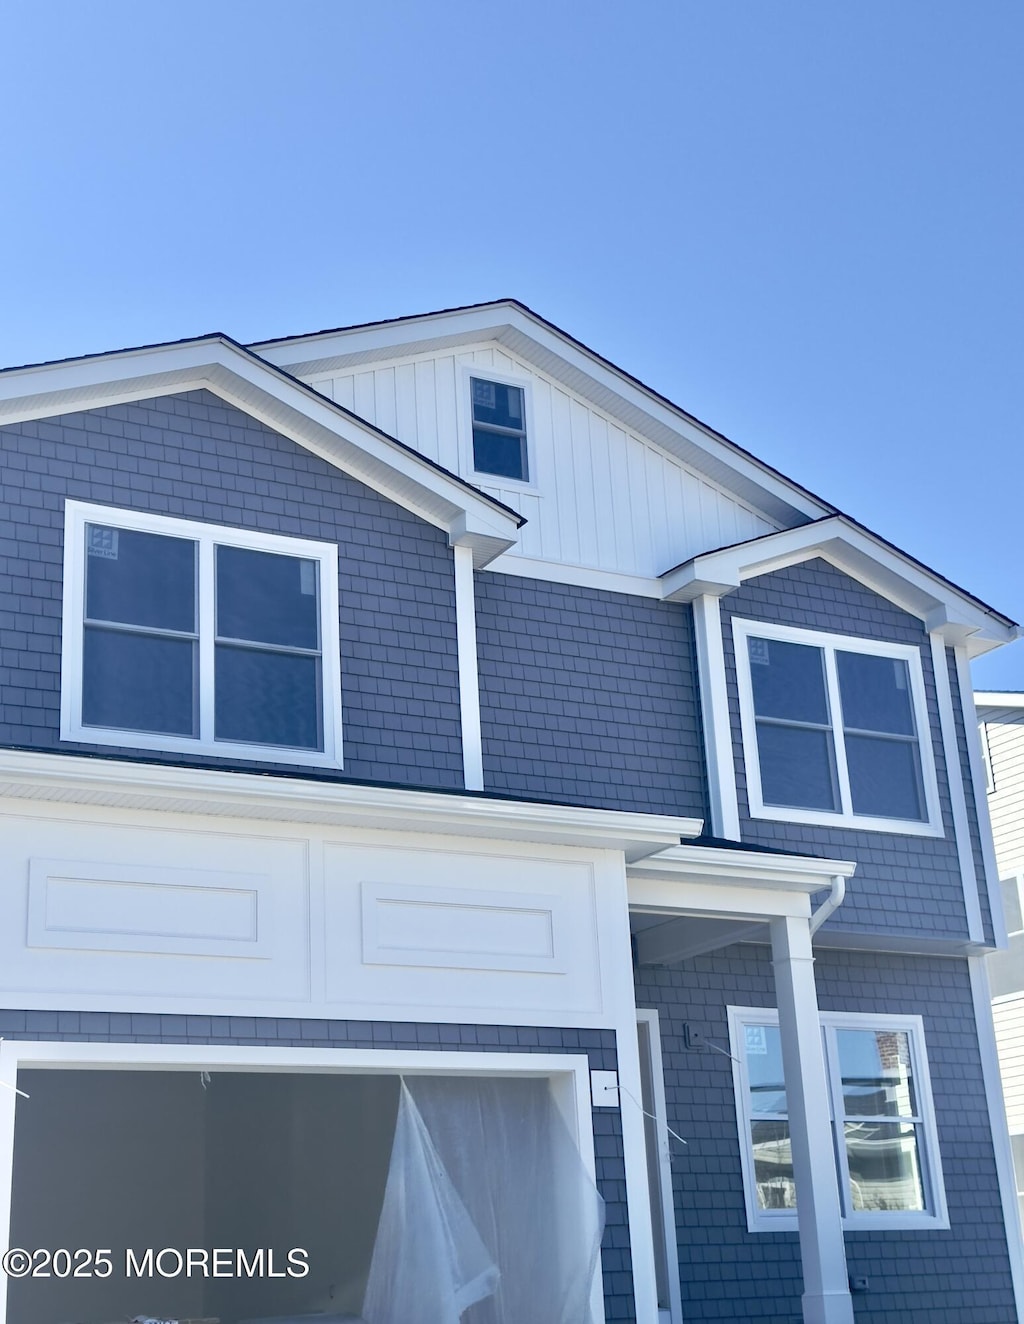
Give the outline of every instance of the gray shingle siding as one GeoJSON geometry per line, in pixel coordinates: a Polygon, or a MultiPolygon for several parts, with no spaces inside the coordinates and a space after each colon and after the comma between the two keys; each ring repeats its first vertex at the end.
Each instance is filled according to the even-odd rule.
{"type": "MultiPolygon", "coordinates": [[[[591,1070],[617,1070],[617,1059],[614,1030],[481,1025],[176,1014],[0,1010],[0,1037],[12,1040],[248,1046],[462,1052],[586,1054],[591,1070]]],[[[607,1321],[635,1321],[621,1121],[618,1109],[598,1109],[593,1112],[596,1182],[606,1204],[606,1223],[601,1256],[607,1321]]]]}
{"type": "Polygon", "coordinates": [[[952,816],[929,641],[922,622],[822,560],[818,559],[746,581],[742,588],[722,599],[724,644],[742,837],[744,841],[857,861],[857,871],[849,885],[846,901],[829,924],[831,928],[944,938],[967,938],[967,921],[952,816]],[[945,837],[932,838],[752,819],[749,814],[740,727],[739,704],[731,623],[734,616],[916,646],[920,649],[945,837]]]}
{"type": "MultiPolygon", "coordinates": [[[[460,787],[462,774],[453,565],[446,535],[208,392],[199,391],[0,428],[4,497],[0,521],[0,743],[71,752],[95,749],[110,757],[113,748],[58,743],[62,552],[65,498],[72,498],[235,527],[338,543],[345,775],[438,788],[460,787]]],[[[163,761],[185,764],[201,760],[176,755],[163,761]]],[[[289,765],[252,763],[260,771],[289,765]]]]}
{"type": "MultiPolygon", "coordinates": [[[[869,1291],[854,1295],[856,1324],[961,1324],[967,1320],[1009,1324],[1016,1316],[967,964],[964,960],[821,950],[815,966],[821,1010],[923,1016],[951,1226],[950,1231],[852,1232],[845,1234],[850,1274],[869,1278],[869,1291]]],[[[720,1052],[686,1050],[683,1025],[691,1021],[718,1047],[728,1049],[727,1005],[775,1007],[776,1001],[769,949],[743,944],[666,968],[645,967],[636,972],[637,1004],[659,1009],[665,1066],[667,1123],[689,1142],[685,1150],[674,1144],[672,1161],[684,1318],[690,1323],[743,1319],[761,1324],[795,1324],[800,1318],[801,1276],[797,1233],[747,1233],[730,1060],[720,1052]]]]}
{"type": "Polygon", "coordinates": [[[993,926],[977,802],[975,795],[955,654],[952,649],[946,649],[946,654],[957,734],[959,758],[964,785],[973,859],[978,886],[983,926],[986,942],[994,942],[993,926]]]}
{"type": "Polygon", "coordinates": [[[705,817],[706,794],[691,611],[688,607],[591,589],[486,572],[475,579],[485,785],[492,790],[595,807],[705,817]]]}

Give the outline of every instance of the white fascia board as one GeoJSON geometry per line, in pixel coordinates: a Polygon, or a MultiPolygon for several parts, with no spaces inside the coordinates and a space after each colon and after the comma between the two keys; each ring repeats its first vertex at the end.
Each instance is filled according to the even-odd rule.
{"type": "Polygon", "coordinates": [[[718,884],[748,888],[785,889],[810,894],[831,888],[834,877],[852,878],[857,866],[855,862],[764,852],[692,845],[677,845],[632,864],[627,871],[627,878],[673,879],[682,882],[711,880],[718,884]]]}
{"type": "Polygon", "coordinates": [[[515,303],[500,301],[477,308],[456,310],[256,346],[259,355],[299,375],[321,375],[394,355],[437,351],[483,339],[494,340],[583,395],[740,496],[776,522],[787,525],[821,517],[834,509],[772,470],[613,365],[515,303]]]}
{"type": "Polygon", "coordinates": [[[0,373],[0,425],[200,389],[208,390],[428,522],[447,531],[451,544],[471,546],[476,564],[484,565],[518,541],[519,516],[439,469],[408,448],[276,369],[219,337],[201,341],[114,354],[0,373]]]}
{"type": "Polygon", "coordinates": [[[460,795],[158,765],[17,750],[0,750],[0,796],[20,800],[55,801],[211,816],[379,829],[391,832],[435,833],[621,851],[630,862],[700,834],[703,825],[700,819],[603,810],[460,795]]]}
{"type": "Polygon", "coordinates": [[[817,522],[789,529],[697,556],[660,576],[666,601],[689,601],[705,593],[721,596],[740,587],[744,580],[777,571],[818,556],[924,622],[928,630],[941,634],[948,643],[965,645],[973,657],[1016,639],[1020,628],[1001,620],[969,597],[842,516],[834,516],[817,522]]]}
{"type": "Polygon", "coordinates": [[[1018,692],[1006,692],[974,691],[974,701],[976,709],[989,708],[1001,709],[1010,708],[1024,708],[1024,693],[1018,692]]]}

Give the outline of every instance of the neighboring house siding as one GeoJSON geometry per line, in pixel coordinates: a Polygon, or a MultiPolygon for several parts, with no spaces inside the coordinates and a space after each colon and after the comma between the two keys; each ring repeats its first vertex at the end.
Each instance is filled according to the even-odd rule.
{"type": "Polygon", "coordinates": [[[499,346],[483,345],[450,352],[350,368],[329,376],[305,374],[315,388],[452,471],[467,477],[526,517],[517,555],[653,577],[697,553],[775,531],[777,525],[597,407],[499,346]],[[468,416],[466,368],[486,377],[488,372],[530,380],[529,419],[530,487],[473,476],[465,429],[468,416]]]}
{"type": "MultiPolygon", "coordinates": [[[[963,960],[818,950],[815,967],[820,1009],[923,1016],[951,1225],[950,1231],[852,1232],[845,1237],[850,1276],[868,1278],[869,1290],[854,1296],[857,1324],[961,1324],[967,1320],[1009,1324],[1016,1316],[967,963],[963,960]]],[[[768,1324],[799,1324],[802,1287],[797,1233],[747,1233],[731,1064],[727,1052],[686,1050],[684,1025],[690,1022],[720,1049],[728,1049],[727,1005],[775,1007],[776,999],[769,948],[742,944],[666,968],[644,967],[636,972],[637,1006],[659,1009],[666,1074],[667,1124],[687,1141],[685,1149],[673,1141],[673,1167],[684,1318],[687,1324],[740,1319],[768,1324]]]]}
{"type": "Polygon", "coordinates": [[[740,589],[722,599],[724,642],[742,837],[743,841],[858,862],[841,910],[829,923],[830,927],[942,939],[967,937],[967,923],[942,743],[930,647],[923,623],[819,558],[805,563],[749,580],[740,589]],[[936,838],[752,819],[748,810],[731,619],[735,617],[917,646],[920,650],[945,836],[936,838]]]}
{"type": "MultiPolygon", "coordinates": [[[[69,752],[90,750],[116,758],[116,749],[59,742],[62,543],[65,498],[337,543],[340,563],[340,620],[345,776],[443,788],[463,785],[452,552],[443,533],[208,392],[200,391],[0,428],[4,473],[2,564],[0,571],[0,743],[69,752]]],[[[145,754],[147,760],[183,764],[199,761],[188,755],[145,754]]],[[[251,765],[262,771],[289,767],[284,761],[251,765]]],[[[237,758],[227,766],[246,767],[237,758]]]]}
{"type": "Polygon", "coordinates": [[[989,798],[989,804],[998,870],[1002,879],[1024,871],[1024,711],[1017,709],[986,709],[982,711],[983,725],[982,737],[987,741],[994,786],[989,798]]]}
{"type": "Polygon", "coordinates": [[[1014,1134],[1024,1133],[1024,997],[1015,997],[993,1003],[993,1015],[1009,1131],[1014,1134]]]}
{"type": "MultiPolygon", "coordinates": [[[[520,1053],[586,1053],[592,1070],[617,1070],[615,1032],[607,1030],[367,1021],[161,1014],[0,1010],[0,1037],[15,1040],[81,1042],[259,1046],[277,1048],[379,1049],[413,1051],[520,1053]]],[[[597,1109],[593,1115],[597,1184],[605,1201],[606,1223],[601,1257],[607,1321],[635,1321],[620,1113],[615,1109],[597,1109]]]]}
{"type": "Polygon", "coordinates": [[[476,578],[477,619],[485,786],[490,790],[593,807],[705,817],[706,796],[690,608],[641,598],[485,572],[476,578]]]}

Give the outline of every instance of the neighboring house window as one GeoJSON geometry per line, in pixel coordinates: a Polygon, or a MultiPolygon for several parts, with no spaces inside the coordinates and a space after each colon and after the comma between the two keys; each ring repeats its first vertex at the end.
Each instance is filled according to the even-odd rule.
{"type": "Polygon", "coordinates": [[[340,765],[340,693],[336,546],[73,502],[66,503],[62,739],[85,742],[331,766],[340,765]]]}
{"type": "MultiPolygon", "coordinates": [[[[919,1017],[882,1017],[850,1013],[822,1013],[821,1022],[830,1096],[830,1110],[843,1216],[849,1227],[899,1228],[948,1226],[922,1024],[919,1017]]],[[[729,1008],[729,1022],[749,1230],[784,1230],[796,1227],[796,1198],[778,1018],[774,1010],[729,1008]]]]}
{"type": "Polygon", "coordinates": [[[1008,937],[1024,933],[1024,908],[1021,891],[1024,880],[1024,875],[1016,875],[1001,881],[1000,885],[1002,893],[1005,921],[1008,937]]]}
{"type": "Polygon", "coordinates": [[[472,376],[470,380],[472,415],[473,467],[477,473],[498,476],[522,482],[529,482],[529,472],[524,389],[519,386],[472,376]]]}
{"type": "Polygon", "coordinates": [[[750,813],[757,817],[941,836],[941,819],[930,740],[920,654],[917,648],[736,619],[733,623],[750,813]]]}

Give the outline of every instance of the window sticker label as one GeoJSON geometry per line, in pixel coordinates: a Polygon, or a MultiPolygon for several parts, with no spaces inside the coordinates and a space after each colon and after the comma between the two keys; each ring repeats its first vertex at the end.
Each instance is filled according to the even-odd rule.
{"type": "Polygon", "coordinates": [[[763,665],[770,665],[769,644],[768,640],[751,636],[748,641],[749,645],[749,659],[752,664],[763,665]]]}
{"type": "Polygon", "coordinates": [[[316,567],[314,563],[309,561],[301,561],[300,566],[300,591],[302,595],[315,596],[316,590],[316,567]]]}
{"type": "Polygon", "coordinates": [[[496,408],[496,383],[473,379],[473,404],[492,410],[496,408]]]}
{"type": "Polygon", "coordinates": [[[118,530],[102,526],[87,525],[87,556],[105,559],[118,559],[118,530]]]}
{"type": "Polygon", "coordinates": [[[765,1026],[747,1025],[745,1029],[745,1047],[747,1055],[768,1055],[768,1050],[765,1026]]]}

